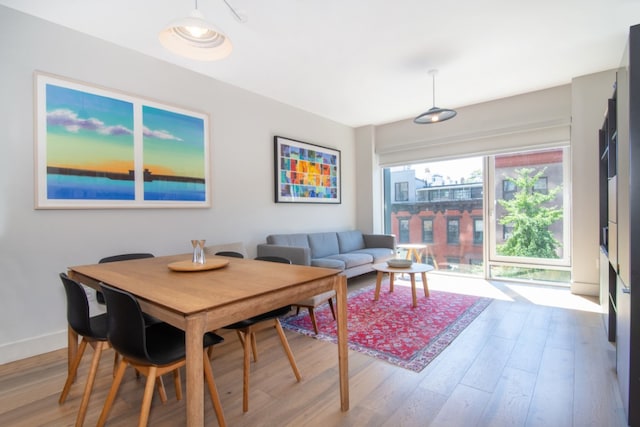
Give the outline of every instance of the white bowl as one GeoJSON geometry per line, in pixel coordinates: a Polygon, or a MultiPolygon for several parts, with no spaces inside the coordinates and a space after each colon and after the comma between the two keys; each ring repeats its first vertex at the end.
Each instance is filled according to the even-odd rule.
{"type": "Polygon", "coordinates": [[[396,258],[387,260],[388,267],[397,268],[408,268],[412,266],[412,260],[408,259],[403,259],[396,258]]]}

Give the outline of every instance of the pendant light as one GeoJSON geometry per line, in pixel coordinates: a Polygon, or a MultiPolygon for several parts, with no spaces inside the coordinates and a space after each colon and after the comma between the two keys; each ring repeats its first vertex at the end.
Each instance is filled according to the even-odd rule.
{"type": "MultiPolygon", "coordinates": [[[[231,52],[233,48],[232,44],[229,38],[212,24],[205,20],[203,15],[198,9],[197,0],[195,0],[195,7],[190,16],[173,21],[163,30],[159,34],[159,39],[162,45],[168,50],[178,55],[191,59],[205,61],[212,61],[222,59],[228,56],[231,52]]],[[[226,5],[230,8],[234,15],[239,16],[228,3],[224,1],[226,5]]]]}
{"type": "Polygon", "coordinates": [[[426,124],[435,123],[447,120],[452,118],[456,116],[457,112],[455,110],[447,109],[440,108],[435,106],[435,77],[438,71],[436,70],[431,70],[427,73],[432,76],[433,92],[433,107],[427,111],[414,118],[414,123],[419,124],[426,124]]]}

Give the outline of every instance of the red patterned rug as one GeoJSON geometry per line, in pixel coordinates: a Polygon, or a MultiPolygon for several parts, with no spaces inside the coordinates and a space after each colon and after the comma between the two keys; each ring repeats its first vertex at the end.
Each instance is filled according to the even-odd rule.
{"type": "MultiPolygon", "coordinates": [[[[379,301],[373,301],[375,286],[363,288],[348,295],[348,324],[349,348],[416,372],[421,371],[461,333],[492,301],[488,298],[436,291],[430,291],[430,298],[425,298],[422,289],[418,289],[418,307],[411,308],[411,287],[395,285],[393,293],[388,293],[388,281],[383,283],[379,301]]],[[[336,342],[336,323],[333,319],[327,303],[315,310],[319,333],[315,336],[307,310],[301,310],[300,314],[281,319],[282,326],[290,330],[322,340],[336,342]]]]}

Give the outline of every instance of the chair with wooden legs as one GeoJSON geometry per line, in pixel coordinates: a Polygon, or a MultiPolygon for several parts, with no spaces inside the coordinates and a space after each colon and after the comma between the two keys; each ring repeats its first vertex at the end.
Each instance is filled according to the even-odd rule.
{"type": "Polygon", "coordinates": [[[334,308],[333,299],[336,295],[335,291],[331,290],[295,303],[293,305],[296,309],[296,314],[299,314],[300,308],[307,308],[312,324],[315,334],[318,334],[318,327],[314,311],[318,306],[326,302],[328,302],[332,315],[334,320],[336,320],[335,310],[334,308]]]}
{"type": "MultiPolygon", "coordinates": [[[[87,296],[83,287],[64,273],[60,273],[60,278],[64,287],[67,301],[67,318],[69,326],[82,338],[74,360],[70,362],[70,367],[67,378],[59,399],[59,404],[63,404],[66,400],[72,384],[75,380],[79,365],[87,345],[95,348],[84,391],[76,419],[76,426],[81,426],[84,421],[89,401],[102,352],[110,347],[107,337],[107,318],[106,314],[90,317],[89,306],[87,296]]],[[[114,368],[118,360],[118,354],[115,353],[114,368]]]]}
{"type": "MultiPolygon", "coordinates": [[[[249,386],[250,364],[251,353],[253,353],[254,363],[258,361],[257,345],[256,340],[256,332],[269,328],[275,328],[279,336],[283,348],[287,356],[292,369],[297,381],[301,381],[301,375],[299,371],[287,339],[278,318],[291,310],[291,306],[286,306],[281,308],[249,318],[225,327],[227,329],[234,329],[237,333],[243,348],[243,412],[247,412],[249,404],[249,386]]],[[[289,260],[277,257],[257,257],[256,260],[286,263],[291,264],[289,260]]]]}
{"type": "MultiPolygon", "coordinates": [[[[164,322],[158,322],[147,326],[138,302],[134,296],[127,292],[102,284],[102,289],[107,306],[108,328],[108,339],[112,346],[122,357],[118,365],[114,379],[99,419],[97,425],[104,426],[126,369],[130,365],[147,377],[138,426],[147,426],[154,386],[157,378],[166,373],[173,371],[177,397],[182,398],[179,370],[186,362],[185,335],[183,331],[164,322]]],[[[208,357],[204,357],[203,370],[219,425],[226,426],[223,413],[208,357]]],[[[203,338],[203,350],[206,356],[207,348],[223,341],[222,337],[212,333],[206,333],[203,338]]]]}

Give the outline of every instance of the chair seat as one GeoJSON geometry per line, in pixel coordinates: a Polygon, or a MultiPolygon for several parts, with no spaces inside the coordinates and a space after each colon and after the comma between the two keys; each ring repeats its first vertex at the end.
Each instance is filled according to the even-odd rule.
{"type": "MultiPolygon", "coordinates": [[[[146,329],[146,341],[149,360],[132,359],[141,364],[148,364],[165,365],[179,360],[184,358],[186,354],[184,345],[185,339],[184,331],[163,322],[150,325],[146,329]]],[[[208,332],[203,336],[203,347],[207,347],[222,342],[223,338],[214,333],[208,332]]]]}
{"type": "Polygon", "coordinates": [[[318,295],[296,302],[297,303],[294,305],[306,307],[312,306],[310,307],[316,307],[321,304],[325,302],[329,299],[334,297],[336,295],[335,291],[331,290],[333,291],[328,291],[318,295]]]}

